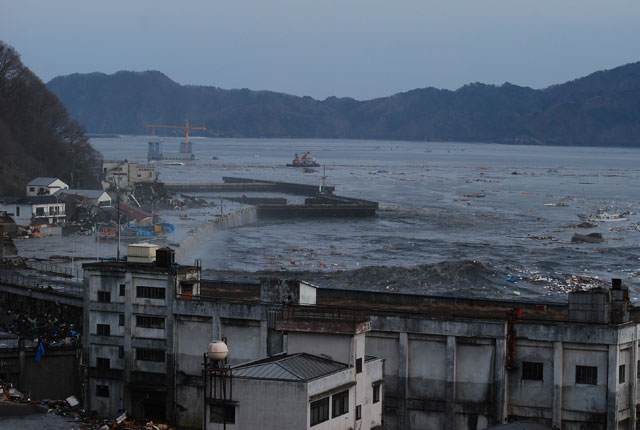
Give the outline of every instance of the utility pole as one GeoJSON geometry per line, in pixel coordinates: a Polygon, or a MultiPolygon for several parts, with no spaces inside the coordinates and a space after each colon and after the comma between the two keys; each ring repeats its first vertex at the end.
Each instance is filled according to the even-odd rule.
{"type": "Polygon", "coordinates": [[[117,222],[118,226],[117,231],[118,236],[117,255],[117,261],[121,260],[120,259],[120,191],[118,186],[117,191],[117,222]]]}

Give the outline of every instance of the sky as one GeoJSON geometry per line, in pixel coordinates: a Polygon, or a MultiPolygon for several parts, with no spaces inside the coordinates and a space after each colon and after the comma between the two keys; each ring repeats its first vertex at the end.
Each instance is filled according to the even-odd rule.
{"type": "Polygon", "coordinates": [[[640,0],[229,0],[0,0],[0,39],[18,50],[24,63],[45,82],[57,76],[75,73],[158,70],[180,84],[276,91],[322,99],[329,96],[352,97],[361,100],[387,96],[417,88],[430,87],[454,89],[473,81],[499,85],[505,82],[541,89],[595,72],[640,60],[640,0]]]}

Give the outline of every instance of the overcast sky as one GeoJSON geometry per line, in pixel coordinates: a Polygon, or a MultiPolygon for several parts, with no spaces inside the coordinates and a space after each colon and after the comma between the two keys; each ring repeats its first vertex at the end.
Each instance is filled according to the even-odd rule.
{"type": "Polygon", "coordinates": [[[322,98],[332,95],[368,99],[426,86],[455,89],[469,82],[500,84],[506,82],[538,88],[580,77],[592,72],[640,60],[640,0],[230,0],[0,0],[0,39],[14,47],[21,54],[23,62],[45,82],[56,76],[74,73],[159,70],[178,83],[235,88],[263,89],[322,98]]]}

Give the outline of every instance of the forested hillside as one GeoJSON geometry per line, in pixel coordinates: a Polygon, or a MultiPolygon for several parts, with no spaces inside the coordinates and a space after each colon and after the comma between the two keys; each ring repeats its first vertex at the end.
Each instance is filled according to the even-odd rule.
{"type": "Polygon", "coordinates": [[[586,77],[540,90],[505,83],[499,86],[476,83],[463,86],[455,91],[425,88],[367,101],[330,97],[323,101],[267,91],[229,90],[212,87],[178,85],[160,72],[120,72],[110,75],[99,73],[58,77],[48,83],[49,88],[61,98],[73,118],[84,124],[91,133],[148,133],[147,123],[180,124],[187,118],[194,125],[207,126],[206,135],[232,137],[360,138],[550,144],[635,146],[640,144],[640,63],[633,63],[610,70],[597,72],[586,77]]]}
{"type": "Polygon", "coordinates": [[[99,154],[89,144],[84,134],[84,127],[75,121],[71,120],[64,106],[52,92],[48,90],[42,81],[23,65],[17,51],[0,41],[0,195],[24,195],[26,182],[37,176],[58,177],[72,186],[89,187],[97,185],[95,168],[98,164],[99,154]]]}

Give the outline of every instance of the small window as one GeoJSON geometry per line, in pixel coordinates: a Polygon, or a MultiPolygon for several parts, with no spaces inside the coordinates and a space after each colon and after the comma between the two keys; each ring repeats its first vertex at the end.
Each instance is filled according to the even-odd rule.
{"type": "Polygon", "coordinates": [[[235,424],[235,405],[211,404],[210,407],[210,423],[220,423],[235,424]]]}
{"type": "Polygon", "coordinates": [[[526,362],[526,361],[522,363],[522,380],[538,380],[543,381],[543,363],[533,362],[526,362]]]}
{"type": "Polygon", "coordinates": [[[29,191],[31,192],[35,192],[35,187],[29,187],[29,191]]]}
{"type": "Polygon", "coordinates": [[[96,385],[96,396],[99,397],[109,397],[109,386],[107,385],[96,385]]]}
{"type": "Polygon", "coordinates": [[[36,216],[37,216],[41,217],[45,215],[45,211],[43,207],[37,207],[36,210],[36,216]]]}
{"type": "Polygon", "coordinates": [[[625,382],[625,373],[626,369],[624,364],[619,366],[619,384],[621,384],[625,382]]]}
{"type": "Polygon", "coordinates": [[[356,373],[361,373],[362,371],[362,358],[358,358],[357,360],[356,358],[356,373]]]}
{"type": "Polygon", "coordinates": [[[139,327],[146,328],[165,329],[165,319],[162,317],[149,316],[141,315],[136,315],[136,326],[139,327]]]}
{"type": "Polygon", "coordinates": [[[582,384],[597,385],[597,366],[576,366],[576,371],[575,384],[582,384]]]}
{"type": "Polygon", "coordinates": [[[140,348],[136,348],[136,360],[144,361],[163,362],[165,361],[165,357],[166,355],[164,350],[152,349],[140,348]]]}
{"type": "Polygon", "coordinates": [[[110,359],[106,358],[98,357],[96,359],[96,366],[97,368],[108,369],[110,368],[110,359]]]}
{"type": "Polygon", "coordinates": [[[97,298],[98,302],[105,303],[110,303],[111,301],[110,292],[104,291],[98,291],[97,294],[97,298]]]}
{"type": "Polygon", "coordinates": [[[310,408],[310,427],[320,423],[327,421],[329,418],[329,397],[327,397],[311,403],[310,408]]]}
{"type": "Polygon", "coordinates": [[[18,206],[16,206],[16,217],[20,217],[20,207],[18,206]]]}
{"type": "Polygon", "coordinates": [[[119,326],[124,326],[124,322],[125,320],[124,315],[125,314],[121,313],[119,315],[119,326]]]}
{"type": "Polygon", "coordinates": [[[119,346],[118,351],[118,356],[120,359],[124,358],[124,348],[123,346],[119,346]]]}
{"type": "Polygon", "coordinates": [[[380,400],[380,384],[377,384],[373,386],[373,403],[378,403],[380,400]]]}
{"type": "Polygon", "coordinates": [[[347,390],[336,394],[332,396],[332,418],[334,418],[346,414],[349,410],[348,405],[349,407],[349,391],[347,390]]]}
{"type": "Polygon", "coordinates": [[[640,360],[638,360],[637,365],[637,377],[640,378],[640,360]]]}
{"type": "Polygon", "coordinates": [[[165,299],[165,288],[154,287],[144,286],[137,286],[136,291],[138,298],[161,299],[165,299]]]}
{"type": "Polygon", "coordinates": [[[110,325],[108,324],[97,324],[96,334],[98,335],[109,336],[110,334],[110,325]]]}
{"type": "Polygon", "coordinates": [[[119,287],[119,296],[124,297],[125,295],[125,291],[126,285],[124,284],[120,284],[119,287]]]}
{"type": "Polygon", "coordinates": [[[356,408],[355,413],[356,411],[356,420],[360,420],[361,418],[361,405],[357,405],[356,408]]]}

